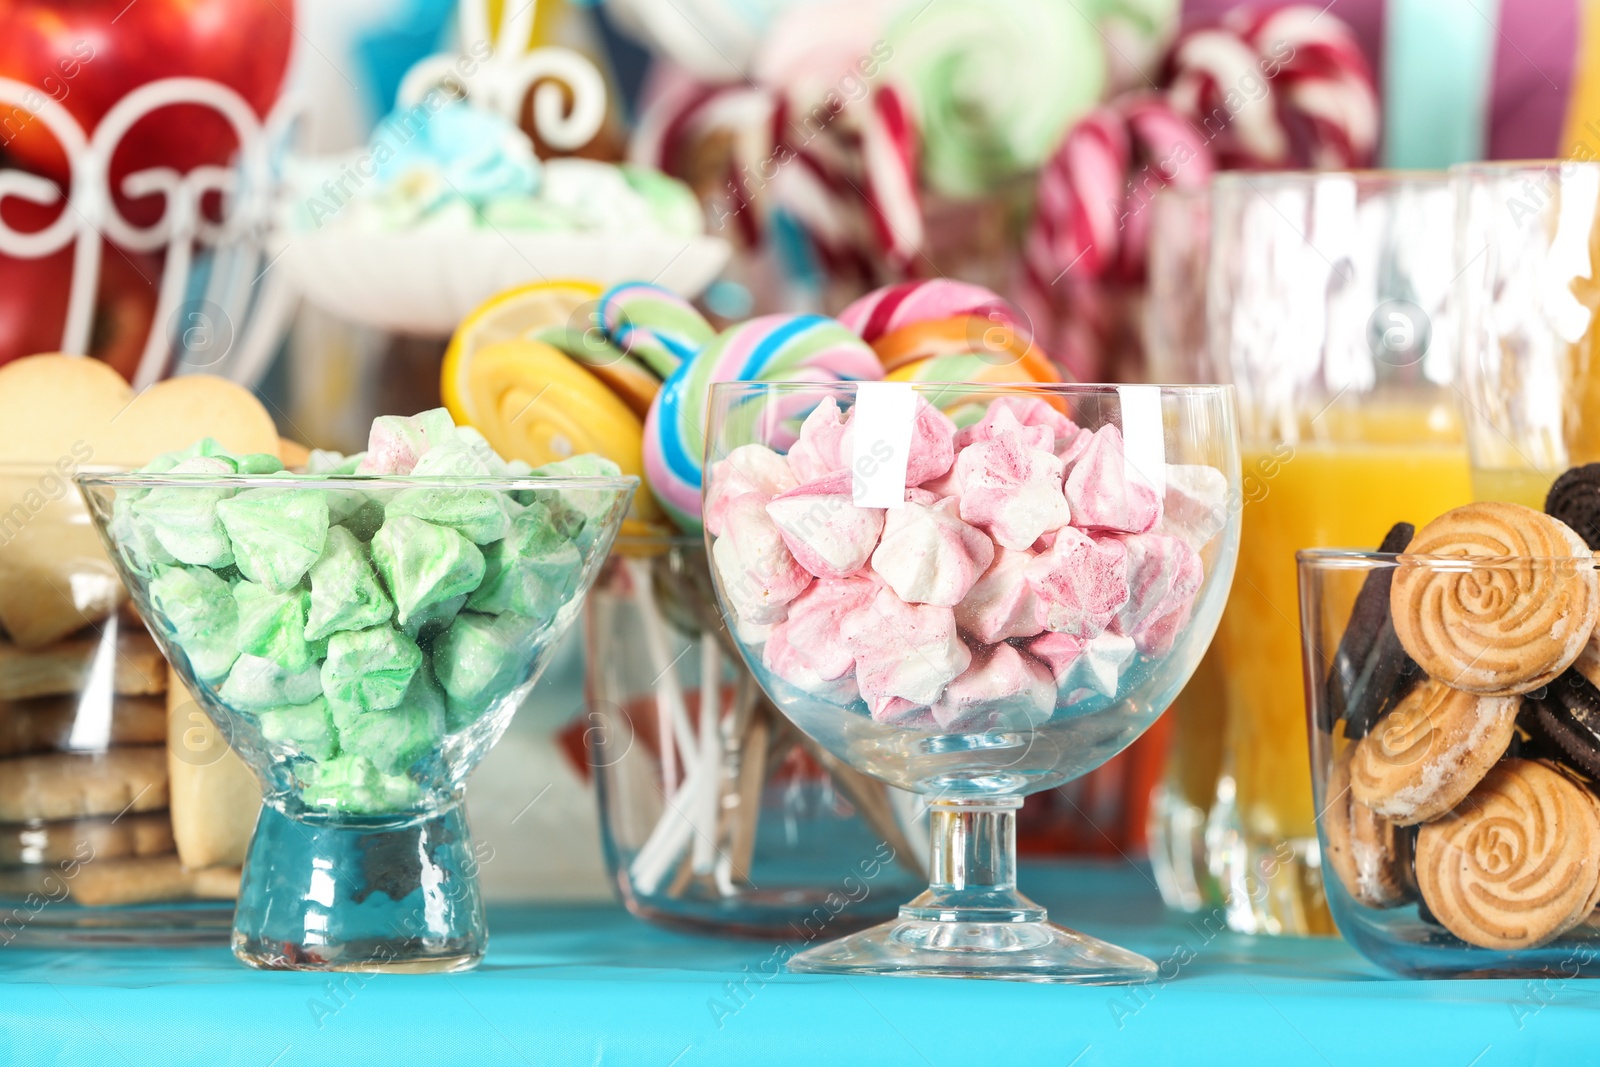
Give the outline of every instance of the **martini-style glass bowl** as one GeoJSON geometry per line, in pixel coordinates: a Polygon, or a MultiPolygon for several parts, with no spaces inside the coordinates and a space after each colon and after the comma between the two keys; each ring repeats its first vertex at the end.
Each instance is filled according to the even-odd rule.
{"type": "Polygon", "coordinates": [[[245,861],[232,941],[235,955],[250,966],[275,969],[423,972],[463,970],[480,962],[488,942],[475,855],[463,805],[465,780],[501,735],[571,622],[609,549],[638,480],[631,478],[465,478],[122,474],[80,476],[78,482],[114,563],[155,639],[209,717],[259,778],[266,801],[245,861]]]}

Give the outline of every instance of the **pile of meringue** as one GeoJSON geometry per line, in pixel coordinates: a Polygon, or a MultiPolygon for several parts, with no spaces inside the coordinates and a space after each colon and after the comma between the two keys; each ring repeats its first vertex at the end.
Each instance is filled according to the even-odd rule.
{"type": "Polygon", "coordinates": [[[1005,397],[994,400],[980,420],[963,428],[919,396],[901,508],[856,507],[851,470],[874,460],[853,450],[851,420],[828,398],[808,416],[786,456],[758,443],[741,446],[712,466],[704,505],[712,557],[741,642],[758,647],[763,667],[808,698],[847,708],[862,700],[874,721],[905,728],[958,732],[1042,724],[1062,709],[1115,700],[1138,663],[1169,654],[1205,577],[1200,549],[1225,526],[1227,479],[1207,465],[1164,464],[1160,472],[1140,472],[1127,460],[1118,426],[1083,429],[1042,399],[1005,397]]]}

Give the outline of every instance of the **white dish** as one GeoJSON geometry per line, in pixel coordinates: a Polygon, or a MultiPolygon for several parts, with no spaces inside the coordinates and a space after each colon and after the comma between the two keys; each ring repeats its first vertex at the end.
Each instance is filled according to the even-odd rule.
{"type": "Polygon", "coordinates": [[[466,232],[356,233],[315,232],[277,235],[277,269],[285,270],[308,302],[342,317],[393,332],[447,338],[466,315],[495,294],[512,287],[541,280],[582,279],[605,285],[634,280],[652,281],[691,299],[705,289],[725,266],[731,251],[726,241],[713,237],[680,238],[656,234],[583,233],[559,234],[479,230],[466,232]]]}

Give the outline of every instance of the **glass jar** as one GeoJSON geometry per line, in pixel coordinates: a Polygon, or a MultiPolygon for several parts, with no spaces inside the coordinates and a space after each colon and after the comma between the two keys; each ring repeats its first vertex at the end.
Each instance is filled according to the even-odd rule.
{"type": "Polygon", "coordinates": [[[1340,932],[1366,957],[1392,971],[1417,978],[1600,974],[1600,922],[1593,908],[1600,893],[1600,821],[1594,790],[1596,737],[1571,710],[1600,705],[1593,638],[1572,667],[1489,692],[1472,671],[1500,659],[1497,636],[1483,641],[1485,621],[1499,634],[1549,632],[1551,620],[1600,587],[1590,557],[1466,559],[1457,556],[1320,550],[1298,553],[1308,726],[1323,880],[1329,906],[1340,932]],[[1420,640],[1431,651],[1413,658],[1420,640]]]}
{"type": "Polygon", "coordinates": [[[259,810],[260,796],[252,777],[176,679],[130,603],[71,479],[78,463],[71,456],[54,465],[0,465],[0,945],[45,940],[96,942],[226,940],[244,851],[259,810]]]}
{"type": "Polygon", "coordinates": [[[816,940],[883,920],[926,879],[926,810],[916,797],[859,775],[807,738],[772,708],[735,650],[715,605],[704,543],[693,537],[620,538],[586,604],[586,727],[589,755],[598,790],[605,860],[627,908],[642,919],[707,931],[816,940]],[[707,678],[720,679],[713,700],[704,700],[707,678]]]}

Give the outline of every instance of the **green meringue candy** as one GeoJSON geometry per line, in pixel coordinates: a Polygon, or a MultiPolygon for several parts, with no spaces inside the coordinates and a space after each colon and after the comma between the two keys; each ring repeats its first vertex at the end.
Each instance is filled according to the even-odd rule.
{"type": "Polygon", "coordinates": [[[510,612],[547,622],[568,599],[581,574],[582,555],[573,543],[560,535],[554,527],[548,508],[532,502],[514,520],[507,538],[484,548],[485,578],[467,603],[473,611],[492,613],[510,612]]]}
{"type": "Polygon", "coordinates": [[[316,766],[303,791],[304,800],[312,806],[339,810],[357,814],[379,814],[403,810],[416,804],[420,798],[420,791],[416,783],[404,776],[383,774],[367,757],[343,753],[316,766]]]}
{"type": "Polygon", "coordinates": [[[276,594],[264,586],[241,580],[232,590],[238,611],[238,638],[240,650],[251,655],[272,660],[291,673],[298,673],[316,664],[321,650],[317,644],[307,640],[306,633],[310,595],[302,587],[276,594]]]}
{"type": "MultiPolygon", "coordinates": [[[[154,488],[131,505],[134,522],[143,524],[153,540],[177,562],[220,569],[235,561],[228,534],[220,519],[219,506],[233,495],[233,490],[182,486],[154,488]]],[[[219,456],[199,456],[183,460],[164,472],[173,475],[233,475],[237,467],[230,458],[219,456]]]]}
{"type": "Polygon", "coordinates": [[[309,571],[311,590],[304,635],[308,641],[319,641],[338,631],[360,630],[387,623],[394,615],[395,605],[384,589],[358,538],[343,526],[329,528],[322,554],[309,571]]]}
{"type": "Polygon", "coordinates": [[[284,465],[278,457],[269,453],[249,453],[236,457],[237,473],[244,475],[269,475],[285,471],[284,465]]]}
{"type": "Polygon", "coordinates": [[[242,575],[278,594],[296,587],[323,551],[329,525],[329,511],[325,493],[319,489],[270,488],[245,490],[218,505],[216,510],[232,542],[235,560],[242,575]]]}
{"type": "Polygon", "coordinates": [[[228,583],[209,569],[158,565],[148,588],[157,612],[169,621],[176,633],[177,641],[200,679],[211,682],[226,676],[241,652],[238,636],[238,607],[228,583]]]}
{"type": "Polygon", "coordinates": [[[260,711],[257,716],[262,734],[268,741],[282,744],[291,743],[297,746],[302,754],[320,763],[333,758],[339,750],[339,740],[328,703],[325,698],[319,697],[308,704],[283,706],[260,711]]]}
{"type": "Polygon", "coordinates": [[[496,700],[524,681],[537,652],[535,638],[541,629],[540,623],[533,619],[511,613],[489,615],[465,612],[435,641],[432,652],[433,669],[450,700],[450,731],[458,730],[477,718],[496,700]]]}
{"type": "Polygon", "coordinates": [[[118,494],[113,504],[113,515],[109,530],[124,559],[135,573],[145,576],[153,575],[159,567],[178,564],[177,559],[156,539],[150,526],[135,515],[134,507],[144,494],[129,490],[118,494]]]}
{"type": "Polygon", "coordinates": [[[425,666],[416,671],[402,701],[393,708],[364,710],[336,702],[331,707],[341,749],[345,753],[366,757],[382,774],[401,775],[416,762],[441,745],[446,726],[446,698],[425,666]]]}
{"type": "Polygon", "coordinates": [[[414,641],[389,626],[379,626],[366,630],[337,632],[329,638],[327,658],[320,668],[321,688],[335,708],[343,705],[362,711],[393,708],[400,704],[423,659],[422,653],[414,641]]]}
{"type": "MultiPolygon", "coordinates": [[[[522,491],[514,494],[521,504],[541,503],[546,507],[557,530],[563,535],[588,548],[615,502],[612,494],[602,491],[570,489],[522,491]]],[[[615,478],[621,475],[620,467],[612,461],[601,456],[585,453],[535,468],[530,475],[535,478],[615,478]]]]}
{"type": "Polygon", "coordinates": [[[395,494],[386,509],[386,517],[393,518],[409,515],[439,526],[454,530],[475,544],[484,545],[503,539],[512,524],[507,507],[510,499],[498,491],[482,489],[450,489],[429,487],[403,490],[395,494]]]}
{"type": "Polygon", "coordinates": [[[427,606],[415,613],[401,628],[406,635],[414,640],[422,641],[424,632],[436,632],[448,626],[467,603],[468,598],[465,594],[427,606]]]}
{"type": "Polygon", "coordinates": [[[218,690],[218,696],[231,707],[253,712],[291,705],[311,704],[322,692],[322,681],[317,667],[313,665],[300,672],[289,671],[273,660],[248,654],[241,654],[218,690]]]}
{"type": "Polygon", "coordinates": [[[373,538],[370,547],[372,559],[397,607],[397,621],[405,627],[430,607],[473,592],[483,580],[485,567],[482,551],[455,530],[433,524],[410,514],[387,518],[373,538]]]}

